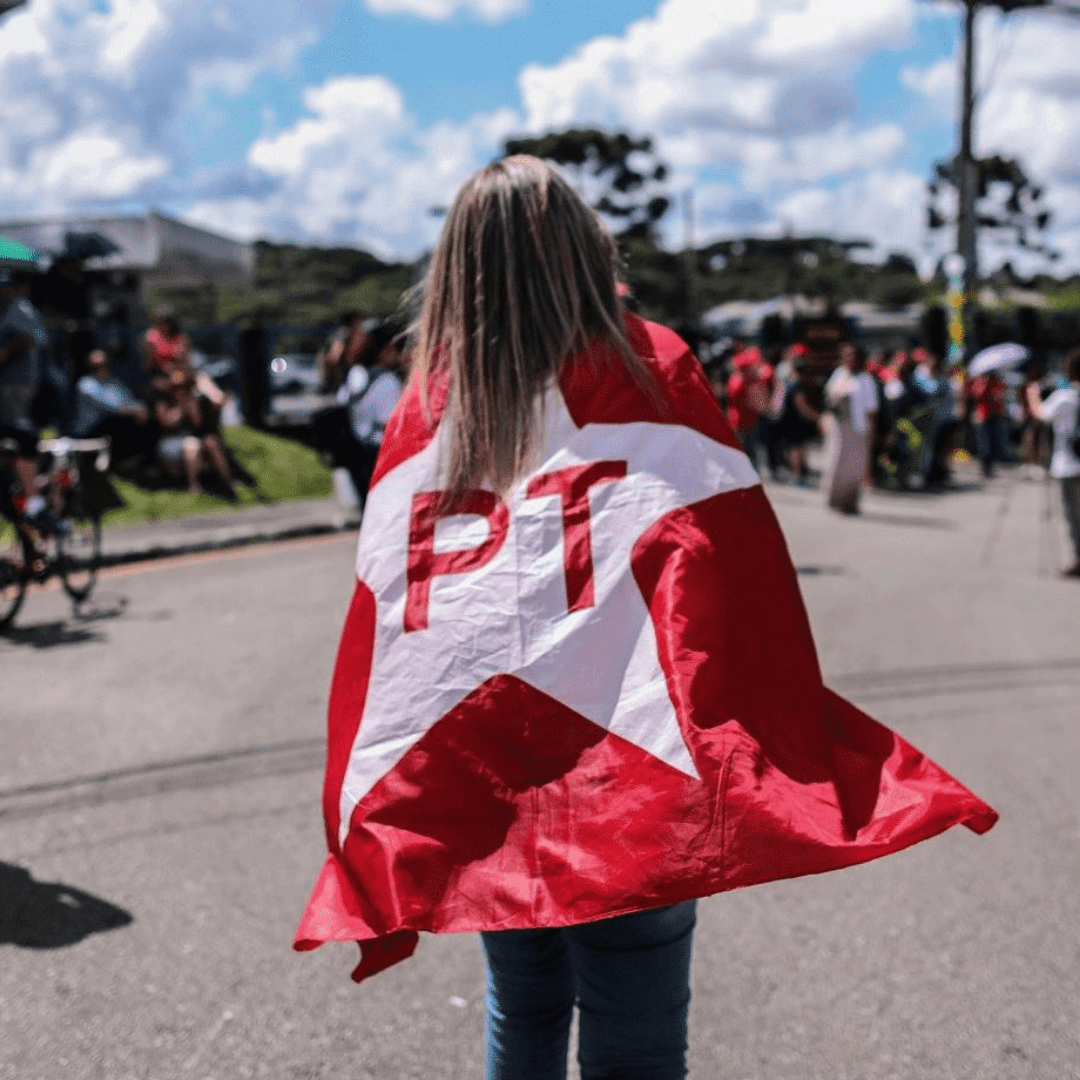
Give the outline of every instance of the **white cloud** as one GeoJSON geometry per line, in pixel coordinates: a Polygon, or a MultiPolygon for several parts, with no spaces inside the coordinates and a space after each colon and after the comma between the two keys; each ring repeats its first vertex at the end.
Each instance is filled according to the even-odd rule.
{"type": "Polygon", "coordinates": [[[172,201],[191,153],[190,121],[212,88],[237,94],[260,72],[287,64],[335,9],[335,0],[314,0],[299,6],[288,0],[205,0],[36,0],[5,17],[0,34],[0,178],[0,216],[17,216],[79,208],[97,208],[116,200],[172,201]]]}
{"type": "MultiPolygon", "coordinates": [[[[1037,9],[1005,17],[988,11],[980,13],[976,43],[976,85],[980,91],[974,118],[975,153],[1018,158],[1032,181],[1045,186],[1047,200],[1054,213],[1052,242],[1063,252],[1062,268],[1080,269],[1080,156],[1076,151],[1080,137],[1080,20],[1037,9]]],[[[952,119],[958,107],[959,57],[955,56],[924,69],[908,68],[902,74],[903,82],[952,119]]],[[[1007,257],[1010,252],[987,239],[982,256],[988,266],[1007,257]]]]}
{"type": "Polygon", "coordinates": [[[275,136],[259,139],[249,150],[248,161],[270,174],[287,178],[308,170],[316,163],[333,165],[341,161],[346,146],[353,140],[361,147],[377,147],[401,129],[404,117],[404,103],[397,88],[381,77],[343,77],[306,90],[304,96],[305,103],[314,116],[302,119],[291,128],[275,136]]]}
{"type": "Polygon", "coordinates": [[[117,0],[111,11],[91,14],[88,20],[91,26],[96,23],[100,31],[100,39],[103,45],[100,56],[106,69],[126,74],[137,70],[140,56],[153,51],[157,42],[167,37],[169,26],[165,11],[153,0],[117,0]]]}
{"type": "Polygon", "coordinates": [[[1080,121],[1080,20],[1033,11],[1021,20],[988,20],[981,44],[984,56],[992,56],[995,48],[1003,49],[1004,57],[981,102],[976,119],[976,145],[979,153],[996,153],[1019,158],[1031,180],[1046,187],[1046,199],[1054,215],[1050,240],[1062,252],[1061,268],[1075,271],[1080,268],[1080,121]]]}
{"type": "Polygon", "coordinates": [[[137,154],[108,134],[83,133],[70,136],[59,143],[40,150],[33,158],[33,170],[39,179],[38,198],[56,205],[71,199],[76,200],[87,197],[123,199],[132,195],[148,180],[161,176],[168,169],[168,160],[161,154],[137,154]]]}
{"type": "Polygon", "coordinates": [[[773,199],[748,194],[740,185],[705,183],[695,189],[696,242],[701,245],[711,238],[745,235],[776,237],[787,235],[866,239],[876,245],[875,258],[893,251],[907,252],[929,273],[941,252],[928,241],[925,229],[925,179],[907,168],[882,168],[851,176],[838,183],[805,184],[773,199]]]}
{"type": "Polygon", "coordinates": [[[199,201],[188,214],[195,220],[242,235],[295,236],[360,244],[384,255],[418,255],[437,235],[438,223],[429,210],[446,205],[459,185],[486,160],[496,155],[501,141],[521,123],[510,109],[473,117],[464,124],[442,123],[422,130],[406,110],[399,89],[382,77],[341,77],[308,89],[304,99],[310,113],[283,132],[257,140],[247,153],[250,166],[275,180],[273,190],[257,202],[247,195],[199,201]]]}
{"type": "Polygon", "coordinates": [[[881,250],[902,250],[914,253],[924,236],[925,201],[925,179],[907,169],[873,170],[832,187],[818,186],[799,189],[778,202],[775,213],[785,227],[795,232],[865,238],[875,241],[881,250]]]}
{"type": "Polygon", "coordinates": [[[527,67],[520,76],[525,118],[508,110],[420,130],[396,87],[380,77],[334,79],[304,92],[308,114],[284,131],[258,140],[247,153],[249,166],[274,181],[274,190],[260,201],[244,194],[201,200],[193,211],[198,220],[255,235],[300,235],[360,243],[382,253],[414,254],[432,241],[439,227],[427,210],[447,203],[459,184],[513,132],[593,123],[656,134],[662,155],[675,166],[674,189],[710,166],[727,165],[739,178],[731,185],[706,184],[699,194],[697,215],[703,240],[722,231],[777,230],[795,224],[821,232],[823,214],[844,235],[867,232],[892,242],[902,228],[918,230],[922,212],[922,182],[913,200],[907,173],[899,187],[908,199],[899,215],[884,179],[905,149],[904,132],[895,122],[860,128],[855,122],[852,74],[863,54],[906,35],[910,22],[910,0],[888,0],[868,11],[849,0],[791,0],[783,6],[756,0],[730,5],[704,5],[693,0],[665,0],[654,17],[632,24],[623,36],[596,38],[555,68],[527,67]],[[868,223],[876,210],[890,219],[876,232],[868,223]],[[810,212],[815,199],[826,208],[810,212]]]}
{"type": "Polygon", "coordinates": [[[433,21],[445,21],[459,12],[470,13],[487,22],[497,22],[509,17],[524,13],[528,8],[528,0],[365,0],[365,5],[371,12],[381,15],[406,14],[433,21]]]}
{"type": "Polygon", "coordinates": [[[798,184],[861,172],[893,163],[905,147],[905,135],[898,125],[890,123],[859,131],[846,122],[829,131],[796,137],[785,141],[760,138],[747,140],[743,152],[743,178],[746,188],[751,191],[767,191],[783,184],[798,184]]]}
{"type": "MultiPolygon", "coordinates": [[[[902,126],[891,121],[861,128],[856,119],[855,73],[862,61],[881,49],[900,46],[911,37],[915,0],[784,0],[751,0],[709,5],[697,0],[664,0],[654,16],[634,22],[622,36],[595,38],[556,66],[526,66],[519,79],[528,128],[536,132],[574,125],[609,126],[654,136],[659,154],[674,167],[674,186],[695,186],[702,171],[720,168],[737,178],[738,196],[730,196],[731,215],[725,209],[701,216],[704,230],[714,236],[739,223],[767,229],[776,226],[775,209],[781,201],[822,182],[875,174],[896,165],[908,145],[902,126]]],[[[730,193],[707,182],[711,195],[722,206],[730,193]]],[[[869,235],[893,236],[891,222],[869,235]]],[[[849,234],[854,224],[840,221],[840,233],[849,234]]]]}
{"type": "Polygon", "coordinates": [[[1080,19],[1070,19],[1034,11],[1021,20],[1011,19],[986,20],[984,33],[980,35],[980,54],[989,61],[996,53],[1002,57],[997,69],[990,75],[976,115],[976,137],[979,153],[999,152],[1020,156],[1032,173],[1080,182],[1080,160],[1076,152],[1080,131],[1080,19]]]}
{"type": "Polygon", "coordinates": [[[901,83],[923,97],[937,116],[950,119],[955,116],[959,92],[959,69],[956,59],[951,57],[937,61],[928,67],[906,66],[901,70],[901,83]]]}
{"type": "MultiPolygon", "coordinates": [[[[4,19],[0,52],[0,218],[100,209],[115,203],[169,206],[230,233],[355,242],[389,254],[416,253],[433,239],[438,223],[428,209],[447,203],[462,180],[498,150],[502,138],[522,123],[508,110],[422,129],[408,112],[399,89],[383,78],[352,76],[333,79],[303,92],[306,115],[283,130],[267,129],[234,165],[193,172],[190,140],[196,138],[212,90],[239,94],[261,71],[286,68],[322,22],[329,22],[337,0],[316,0],[300,6],[288,0],[104,0],[37,0],[4,19]]],[[[420,0],[431,17],[463,8],[492,21],[523,9],[521,0],[471,0],[469,4],[420,0]]]]}
{"type": "Polygon", "coordinates": [[[801,131],[824,130],[854,115],[853,71],[870,52],[904,42],[910,33],[912,0],[881,0],[871,5],[855,0],[789,0],[784,4],[755,0],[724,4],[704,4],[697,0],[664,0],[655,16],[632,23],[623,36],[595,38],[561,63],[548,67],[529,65],[521,72],[520,85],[530,129],[558,128],[574,122],[616,123],[662,135],[681,133],[689,126],[704,133],[722,131],[780,135],[801,131]]]}

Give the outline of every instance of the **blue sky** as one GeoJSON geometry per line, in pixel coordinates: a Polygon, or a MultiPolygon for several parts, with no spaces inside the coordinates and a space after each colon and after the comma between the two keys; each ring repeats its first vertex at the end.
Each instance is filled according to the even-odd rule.
{"type": "MultiPolygon", "coordinates": [[[[694,191],[695,237],[701,241],[728,235],[824,232],[874,240],[878,254],[903,249],[929,265],[944,243],[925,234],[923,188],[933,161],[954,151],[958,15],[955,5],[913,0],[593,0],[306,0],[34,0],[0,21],[0,80],[8,91],[0,105],[0,220],[158,208],[233,235],[361,245],[386,256],[412,257],[430,245],[439,226],[427,209],[447,203],[465,176],[494,155],[507,135],[591,124],[651,135],[671,170],[674,192],[694,191]]],[[[1074,148],[1080,138],[1080,21],[1028,12],[1006,17],[981,15],[979,149],[1018,155],[1051,193],[1065,266],[1080,268],[1080,173],[1074,148]]],[[[673,219],[670,242],[682,235],[673,219]]]]}

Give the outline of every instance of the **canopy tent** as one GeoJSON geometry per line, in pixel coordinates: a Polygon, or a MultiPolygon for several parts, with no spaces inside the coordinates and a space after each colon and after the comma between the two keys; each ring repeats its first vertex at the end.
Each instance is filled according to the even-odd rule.
{"type": "Polygon", "coordinates": [[[34,270],[38,269],[38,261],[42,256],[41,252],[6,236],[0,236],[0,268],[34,270]]]}

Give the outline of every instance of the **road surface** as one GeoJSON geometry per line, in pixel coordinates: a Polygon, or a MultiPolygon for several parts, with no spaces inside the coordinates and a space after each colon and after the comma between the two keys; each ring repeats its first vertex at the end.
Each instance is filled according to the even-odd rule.
{"type": "MultiPolygon", "coordinates": [[[[357,988],[347,979],[357,952],[345,944],[298,956],[289,950],[292,932],[324,853],[319,804],[325,698],[338,633],[350,595],[354,540],[341,537],[133,567],[106,576],[79,619],[59,591],[35,592],[0,648],[0,1079],[9,1080],[461,1078],[482,1076],[482,968],[475,936],[425,937],[414,959],[357,988]]],[[[770,487],[800,575],[828,683],[927,751],[999,809],[1003,821],[983,839],[962,829],[866,867],[714,897],[700,904],[691,1024],[691,1075],[703,1080],[979,1080],[1080,1077],[1080,587],[1048,573],[1061,522],[1047,516],[1044,486],[1006,479],[936,498],[869,496],[861,520],[828,515],[817,492],[770,487]]]]}

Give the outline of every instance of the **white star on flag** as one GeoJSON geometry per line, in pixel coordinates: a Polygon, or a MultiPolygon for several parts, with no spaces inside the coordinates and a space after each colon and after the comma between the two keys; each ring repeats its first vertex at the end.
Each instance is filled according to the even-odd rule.
{"type": "MultiPolygon", "coordinates": [[[[512,675],[684,773],[699,778],[678,724],[657,652],[655,629],[629,563],[637,539],[666,514],[718,494],[757,486],[760,481],[746,455],[682,425],[642,422],[575,425],[559,390],[546,396],[540,467],[508,494],[506,534],[492,557],[473,570],[441,573],[431,579],[426,627],[408,628],[410,517],[404,512],[417,494],[436,490],[441,426],[428,446],[387,473],[373,488],[366,506],[357,562],[358,577],[374,592],[377,614],[376,639],[365,706],[341,790],[340,842],[345,842],[353,809],[439,719],[495,675],[512,675]],[[589,486],[588,503],[592,558],[592,604],[571,610],[564,547],[564,506],[559,494],[529,493],[531,480],[595,462],[625,463],[625,474],[589,486]]],[[[437,521],[434,554],[478,549],[494,531],[487,518],[458,514],[437,521]]]]}

